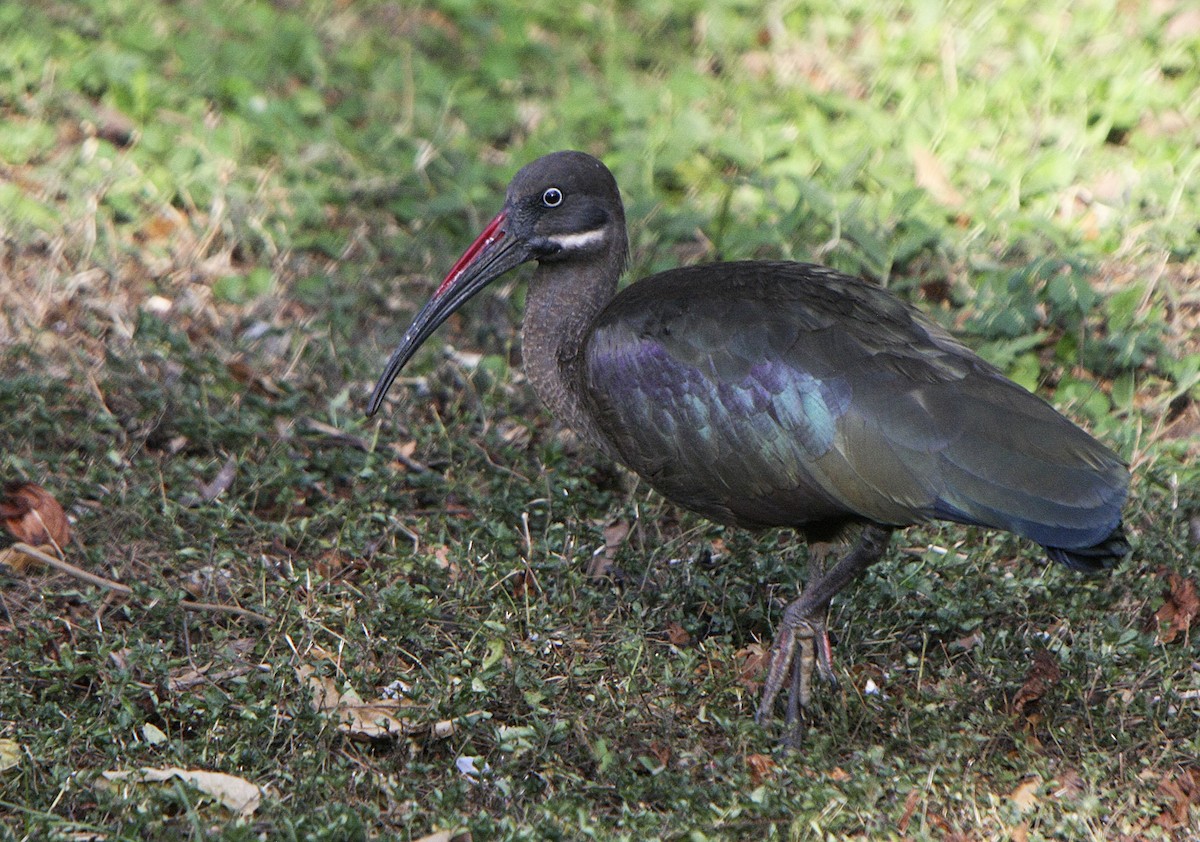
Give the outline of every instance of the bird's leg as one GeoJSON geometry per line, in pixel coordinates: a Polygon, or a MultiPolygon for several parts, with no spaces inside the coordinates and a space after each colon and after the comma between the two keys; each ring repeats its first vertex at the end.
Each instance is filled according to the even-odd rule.
{"type": "MultiPolygon", "coordinates": [[[[801,651],[801,656],[809,658],[809,674],[811,675],[812,660],[814,660],[822,679],[836,690],[839,685],[832,666],[832,649],[825,623],[822,622],[820,629],[814,629],[811,644],[801,651]],[[812,654],[805,655],[806,651],[812,654]]],[[[809,567],[807,581],[812,584],[818,581],[825,575],[828,560],[834,550],[834,545],[829,542],[815,542],[809,546],[809,567]]],[[[822,616],[823,620],[827,619],[828,606],[822,616]]],[[[805,694],[805,706],[810,696],[805,694]]]]}
{"type": "Polygon", "coordinates": [[[809,582],[803,593],[785,609],[782,622],[773,646],[762,697],[756,718],[763,725],[772,717],[775,702],[787,676],[791,672],[791,685],[787,707],[788,732],[784,742],[793,746],[799,738],[801,709],[808,707],[811,699],[811,677],[814,667],[818,667],[823,677],[832,677],[831,650],[826,630],[826,618],[832,597],[882,557],[891,536],[891,528],[869,524],[864,528],[852,550],[828,571],[809,582]]]}

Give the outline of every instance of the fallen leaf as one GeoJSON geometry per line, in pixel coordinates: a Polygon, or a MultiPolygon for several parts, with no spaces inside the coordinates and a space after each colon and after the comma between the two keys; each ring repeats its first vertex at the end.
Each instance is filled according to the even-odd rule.
{"type": "Polygon", "coordinates": [[[455,582],[459,579],[461,571],[459,565],[450,559],[450,549],[444,545],[434,548],[434,556],[435,562],[439,568],[447,571],[451,582],[455,582]]]}
{"type": "Polygon", "coordinates": [[[1034,777],[1021,782],[1008,796],[1020,813],[1025,813],[1033,809],[1038,803],[1037,791],[1042,782],[1040,777],[1034,777]]]}
{"type": "Polygon", "coordinates": [[[929,149],[913,144],[909,150],[915,170],[915,180],[918,186],[927,191],[939,203],[951,208],[960,208],[964,202],[962,194],[953,187],[940,161],[929,149]]]}
{"type": "Polygon", "coordinates": [[[21,756],[20,745],[16,740],[5,738],[0,739],[0,773],[16,766],[20,763],[21,756]]]}
{"type": "Polygon", "coordinates": [[[255,369],[247,362],[243,356],[239,355],[228,361],[225,366],[233,378],[249,388],[254,392],[269,397],[281,397],[285,392],[271,377],[255,369]]]}
{"type": "Polygon", "coordinates": [[[52,544],[60,548],[68,543],[70,538],[70,527],[62,507],[52,495],[39,485],[33,483],[7,482],[0,497],[0,518],[8,532],[19,541],[34,546],[52,544]]]}
{"type": "Polygon", "coordinates": [[[262,792],[259,787],[242,778],[224,773],[201,770],[192,770],[175,767],[156,769],[145,767],[138,771],[107,771],[102,774],[105,779],[111,781],[129,781],[133,783],[157,783],[179,778],[241,816],[248,817],[256,811],[261,803],[262,792]]]}
{"type": "Polygon", "coordinates": [[[337,549],[330,549],[321,555],[313,564],[313,570],[322,578],[329,581],[351,579],[368,568],[365,559],[354,559],[337,549]]]}
{"type": "Polygon", "coordinates": [[[1155,614],[1159,624],[1158,639],[1160,643],[1171,643],[1182,634],[1186,635],[1200,610],[1200,601],[1195,580],[1185,577],[1178,573],[1160,570],[1158,578],[1165,578],[1168,588],[1164,603],[1155,614]]]}
{"type": "Polygon", "coordinates": [[[513,578],[512,594],[515,599],[522,599],[529,595],[535,597],[541,592],[536,577],[531,570],[521,570],[513,578]]]}
{"type": "Polygon", "coordinates": [[[691,635],[677,622],[671,622],[666,629],[666,635],[668,640],[672,645],[679,646],[684,646],[691,642],[691,635]]]}
{"type": "Polygon", "coordinates": [[[1163,775],[1158,786],[1158,794],[1168,802],[1153,822],[1166,829],[1174,829],[1192,826],[1189,820],[1192,805],[1200,803],[1200,767],[1179,768],[1163,775]]]}
{"type": "Polygon", "coordinates": [[[900,821],[898,822],[897,829],[899,835],[904,836],[907,832],[908,827],[921,797],[921,791],[917,789],[912,789],[906,799],[904,809],[900,821]]]}
{"type": "Polygon", "coordinates": [[[852,775],[839,766],[834,768],[829,774],[830,778],[834,780],[834,781],[843,782],[851,779],[852,775]]]}
{"type": "Polygon", "coordinates": [[[164,732],[152,723],[144,723],[142,729],[143,737],[149,745],[158,745],[167,742],[168,738],[164,732]]]}
{"type": "Polygon", "coordinates": [[[768,653],[761,644],[754,643],[734,653],[740,664],[738,672],[739,682],[749,693],[754,694],[760,690],[762,685],[761,677],[766,668],[768,661],[768,653]]]}
{"type": "Polygon", "coordinates": [[[767,779],[773,777],[776,765],[774,761],[770,756],[761,754],[751,754],[746,756],[745,761],[753,784],[757,786],[767,779]]]}
{"type": "Polygon", "coordinates": [[[617,552],[627,536],[630,530],[629,524],[622,520],[614,523],[604,529],[604,546],[595,551],[586,571],[588,578],[593,580],[605,578],[613,572],[613,566],[617,552]]]}
{"type": "Polygon", "coordinates": [[[402,735],[416,733],[424,729],[423,725],[402,722],[396,715],[404,705],[401,699],[382,699],[369,703],[364,701],[353,688],[341,690],[332,678],[317,675],[314,667],[303,665],[295,669],[298,679],[312,691],[312,706],[318,711],[332,714],[336,720],[338,730],[354,738],[372,740],[396,737],[402,735]]]}
{"type": "Polygon", "coordinates": [[[977,629],[968,635],[950,642],[951,647],[964,650],[969,651],[982,642],[984,638],[981,632],[977,629]]]}
{"type": "Polygon", "coordinates": [[[1019,716],[1024,714],[1026,707],[1040,700],[1049,689],[1061,679],[1061,670],[1055,658],[1048,651],[1039,649],[1032,653],[1032,664],[1023,685],[1017,693],[1011,705],[1012,712],[1019,716]]]}
{"type": "Polygon", "coordinates": [[[389,449],[396,455],[396,461],[393,465],[415,473],[427,472],[429,468],[414,458],[417,447],[417,443],[414,439],[403,443],[394,442],[389,445],[389,449]]]}
{"type": "Polygon", "coordinates": [[[658,762],[660,766],[664,767],[668,766],[672,755],[670,747],[654,739],[649,746],[649,750],[658,762]]]}

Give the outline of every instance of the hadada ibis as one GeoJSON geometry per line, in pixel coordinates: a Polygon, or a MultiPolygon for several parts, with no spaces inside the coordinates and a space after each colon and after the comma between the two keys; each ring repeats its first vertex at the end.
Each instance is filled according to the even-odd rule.
{"type": "Polygon", "coordinates": [[[752,528],[790,527],[810,540],[829,541],[856,524],[861,530],[852,551],[829,569],[811,577],[802,594],[786,608],[774,643],[757,719],[768,721],[785,681],[790,681],[787,707],[788,739],[798,739],[801,709],[809,704],[812,669],[832,680],[826,618],[832,597],[882,557],[894,528],[940,520],[1007,530],[1042,545],[1049,558],[1080,571],[1102,570],[1129,552],[1120,517],[1130,481],[1126,466],[1118,456],[1033,394],[1012,382],[916,309],[878,286],[815,264],[751,261],[699,265],[655,274],[616,292],[629,252],[624,211],[615,178],[599,159],[565,150],[540,158],[521,169],[511,182],[503,209],[463,254],[407,330],[370,397],[368,414],[376,413],[397,374],[442,321],[487,285],[520,264],[535,260],[521,333],[528,380],[547,407],[597,448],[639,475],[667,499],[720,523],[752,528]]]}

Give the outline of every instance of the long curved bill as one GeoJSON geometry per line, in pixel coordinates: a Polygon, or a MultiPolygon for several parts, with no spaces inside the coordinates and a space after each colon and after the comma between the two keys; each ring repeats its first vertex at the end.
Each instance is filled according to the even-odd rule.
{"type": "Polygon", "coordinates": [[[419,348],[442,323],[468,300],[490,283],[511,269],[529,259],[529,249],[521,240],[508,234],[504,227],[506,213],[502,212],[494,218],[453,266],[431,299],[418,313],[389,359],[384,372],[375,386],[367,407],[367,415],[372,416],[378,411],[389,388],[398,374],[419,348]]]}

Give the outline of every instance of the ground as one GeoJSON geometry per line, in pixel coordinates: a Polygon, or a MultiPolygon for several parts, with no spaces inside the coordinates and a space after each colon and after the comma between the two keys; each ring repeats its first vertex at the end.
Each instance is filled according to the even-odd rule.
{"type": "Polygon", "coordinates": [[[0,839],[1190,839],[1200,834],[1200,672],[1193,628],[1200,535],[1200,16],[1187,2],[1035,4],[709,3],[462,3],[66,0],[0,7],[0,479],[5,479],[0,593],[0,839]],[[524,291],[519,272],[453,318],[405,373],[378,419],[363,417],[366,395],[408,319],[501,201],[508,177],[537,154],[571,146],[600,155],[619,177],[632,227],[632,277],[682,263],[751,257],[814,259],[893,287],[1121,453],[1134,471],[1126,521],[1135,553],[1108,575],[1085,578],[1047,564],[1036,548],[1010,536],[952,526],[907,530],[882,563],[834,603],[838,688],[822,687],[802,752],[786,753],[752,718],[772,629],[804,581],[808,550],[788,534],[727,530],[680,511],[585,447],[544,412],[521,375],[517,325],[524,291]],[[31,542],[68,569],[10,549],[31,542]],[[71,531],[50,533],[58,503],[71,531]]]}

